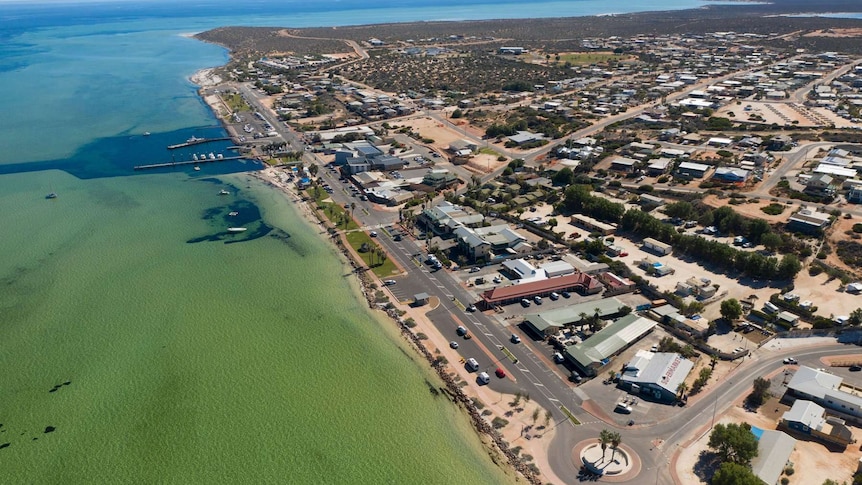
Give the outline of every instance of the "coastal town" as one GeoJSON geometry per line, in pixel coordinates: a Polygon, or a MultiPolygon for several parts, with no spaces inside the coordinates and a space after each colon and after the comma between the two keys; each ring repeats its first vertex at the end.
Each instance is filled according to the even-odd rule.
{"type": "Polygon", "coordinates": [[[772,32],[775,24],[749,30],[591,36],[551,43],[473,24],[441,22],[423,28],[289,29],[216,29],[196,36],[232,48],[230,64],[198,73],[193,80],[245,158],[261,159],[267,167],[255,175],[288,192],[346,255],[371,307],[388,314],[441,379],[429,392],[449,398],[469,413],[496,464],[510,464],[515,480],[532,483],[623,482],[639,483],[786,484],[860,483],[862,475],[862,204],[862,52],[857,52],[862,25],[772,32]]]}

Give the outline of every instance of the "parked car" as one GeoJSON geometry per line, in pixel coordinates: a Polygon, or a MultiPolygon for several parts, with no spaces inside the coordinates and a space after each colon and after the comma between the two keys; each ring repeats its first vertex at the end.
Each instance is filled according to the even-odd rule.
{"type": "Polygon", "coordinates": [[[519,336],[515,334],[512,334],[510,338],[510,341],[515,344],[517,344],[521,342],[521,340],[519,336]]]}
{"type": "Polygon", "coordinates": [[[458,342],[454,341],[451,341],[449,344],[450,348],[454,349],[458,349],[459,347],[459,346],[458,342]]]}
{"type": "Polygon", "coordinates": [[[564,357],[560,352],[556,352],[553,354],[553,358],[556,363],[560,363],[564,362],[564,357]]]}
{"type": "Polygon", "coordinates": [[[471,269],[470,267],[469,273],[475,273],[480,271],[480,268],[478,267],[472,267],[471,269]]]}
{"type": "Polygon", "coordinates": [[[501,379],[506,377],[506,374],[503,368],[497,368],[495,371],[496,376],[501,379]]]}
{"type": "Polygon", "coordinates": [[[457,335],[459,336],[463,336],[467,334],[468,332],[466,328],[462,326],[458,326],[456,330],[457,335]]]}
{"type": "Polygon", "coordinates": [[[618,413],[625,414],[629,414],[633,411],[632,407],[626,404],[621,402],[616,404],[614,411],[618,413]]]}
{"type": "Polygon", "coordinates": [[[790,365],[794,365],[798,364],[798,362],[795,358],[791,357],[790,357],[783,359],[783,363],[786,364],[790,365]]]}
{"type": "Polygon", "coordinates": [[[533,297],[534,302],[538,305],[541,305],[542,303],[542,299],[539,295],[533,297]]]}
{"type": "Polygon", "coordinates": [[[571,295],[570,294],[568,291],[563,291],[562,293],[561,291],[561,296],[565,298],[570,298],[571,295]]]}
{"type": "Polygon", "coordinates": [[[477,311],[477,307],[473,304],[471,304],[465,309],[469,312],[473,312],[477,311]]]}
{"type": "Polygon", "coordinates": [[[369,237],[377,237],[378,235],[379,234],[375,231],[371,231],[369,235],[371,236],[369,237]]]}
{"type": "Polygon", "coordinates": [[[571,380],[577,383],[581,383],[583,379],[581,375],[576,371],[572,371],[570,377],[571,380]]]}
{"type": "Polygon", "coordinates": [[[490,377],[486,372],[482,372],[478,374],[477,379],[477,383],[480,385],[487,385],[490,381],[490,377]]]}
{"type": "Polygon", "coordinates": [[[389,280],[384,280],[383,284],[386,286],[389,286],[394,285],[397,283],[396,280],[388,279],[389,280]]]}
{"type": "Polygon", "coordinates": [[[466,360],[465,365],[466,369],[470,372],[474,372],[478,370],[479,369],[479,365],[476,359],[474,358],[470,358],[466,360]]]}
{"type": "Polygon", "coordinates": [[[531,305],[530,300],[526,299],[521,299],[521,301],[520,302],[523,307],[528,307],[531,305]]]}
{"type": "Polygon", "coordinates": [[[553,292],[549,295],[551,299],[555,301],[559,299],[560,297],[559,293],[553,292]]]}
{"type": "Polygon", "coordinates": [[[854,372],[862,371],[862,366],[858,365],[853,365],[849,367],[849,371],[854,372]]]}

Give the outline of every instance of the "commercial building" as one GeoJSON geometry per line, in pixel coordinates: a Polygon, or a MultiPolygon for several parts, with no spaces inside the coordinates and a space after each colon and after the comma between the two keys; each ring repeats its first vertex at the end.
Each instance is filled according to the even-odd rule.
{"type": "Polygon", "coordinates": [[[830,445],[845,447],[853,441],[851,430],[846,426],[845,421],[833,416],[827,416],[824,408],[814,402],[798,399],[793,404],[790,410],[784,413],[779,424],[780,429],[785,429],[793,433],[811,437],[830,445]]]}
{"type": "Polygon", "coordinates": [[[498,305],[503,305],[517,302],[525,298],[529,299],[535,296],[547,296],[554,292],[571,291],[577,291],[583,294],[593,294],[601,292],[603,287],[597,279],[589,275],[580,273],[554,278],[550,278],[522,284],[495,288],[483,292],[481,296],[483,304],[489,308],[498,305]]]}
{"type": "Polygon", "coordinates": [[[487,261],[512,254],[525,254],[533,251],[533,247],[526,243],[526,238],[505,224],[500,225],[475,228],[461,226],[455,229],[454,233],[458,240],[461,250],[472,260],[483,259],[487,261]]]}
{"type": "Polygon", "coordinates": [[[524,321],[525,325],[539,335],[548,336],[555,334],[561,329],[576,324],[581,321],[584,315],[593,316],[597,314],[603,320],[609,319],[619,316],[626,305],[616,298],[603,298],[603,299],[581,303],[525,316],[524,321]]]}
{"type": "Polygon", "coordinates": [[[632,393],[641,395],[656,401],[668,403],[674,402],[677,398],[677,390],[679,386],[686,378],[694,366],[693,362],[675,353],[656,353],[640,349],[630,363],[625,364],[620,380],[620,386],[632,393]]]}
{"type": "Polygon", "coordinates": [[[790,394],[795,397],[812,401],[826,408],[856,419],[862,418],[862,389],[843,383],[843,378],[823,371],[804,366],[800,366],[787,386],[790,394]]]}
{"type": "Polygon", "coordinates": [[[629,314],[612,323],[579,344],[567,347],[564,353],[564,357],[586,375],[595,376],[604,365],[608,364],[611,358],[627,348],[654,329],[657,323],[653,321],[635,314],[629,314]]]}

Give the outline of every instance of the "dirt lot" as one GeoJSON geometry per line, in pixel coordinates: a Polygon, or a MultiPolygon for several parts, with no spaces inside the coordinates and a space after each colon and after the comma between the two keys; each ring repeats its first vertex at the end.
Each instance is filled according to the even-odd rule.
{"type": "MultiPolygon", "coordinates": [[[[482,133],[469,126],[466,121],[454,120],[453,123],[457,124],[463,131],[453,129],[429,117],[422,117],[396,121],[397,126],[409,126],[423,137],[433,139],[433,149],[445,155],[449,146],[452,142],[463,139],[466,133],[473,136],[482,137],[482,133]]],[[[467,165],[475,171],[487,173],[498,168],[503,162],[497,160],[498,155],[479,153],[473,155],[467,165]]]]}
{"type": "MultiPolygon", "coordinates": [[[[755,219],[761,219],[766,221],[771,224],[781,223],[786,222],[791,213],[796,209],[796,205],[785,205],[785,209],[782,213],[775,215],[769,215],[762,211],[761,208],[767,206],[772,202],[767,199],[762,199],[755,203],[748,203],[731,206],[733,210],[743,216],[755,219]]],[[[718,208],[727,205],[727,199],[721,200],[715,195],[709,195],[703,198],[703,202],[709,206],[718,208]]]]}
{"type": "Polygon", "coordinates": [[[822,126],[828,124],[827,120],[799,105],[790,103],[771,102],[743,101],[741,105],[731,104],[723,107],[716,112],[716,116],[726,117],[732,120],[781,125],[790,124],[798,126],[822,126]],[[750,106],[748,112],[744,109],[750,106]],[[752,116],[761,118],[752,118],[752,116]]]}
{"type": "MultiPolygon", "coordinates": [[[[790,485],[820,484],[827,478],[835,480],[839,483],[852,481],[852,473],[856,468],[857,462],[862,456],[858,444],[848,447],[844,453],[831,452],[818,442],[797,440],[795,450],[789,457],[795,472],[789,478],[790,485]]],[[[775,429],[777,421],[783,412],[775,413],[775,397],[761,407],[770,415],[768,416],[763,412],[751,413],[742,408],[741,401],[728,410],[718,421],[725,424],[745,422],[762,429],[775,429]]],[[[700,453],[706,449],[710,433],[706,433],[699,439],[683,449],[675,465],[682,483],[689,484],[709,483],[693,471],[700,453]]],[[[854,436],[858,436],[862,430],[851,428],[854,436]]],[[[782,411],[788,407],[781,405],[778,409],[782,411]]]]}

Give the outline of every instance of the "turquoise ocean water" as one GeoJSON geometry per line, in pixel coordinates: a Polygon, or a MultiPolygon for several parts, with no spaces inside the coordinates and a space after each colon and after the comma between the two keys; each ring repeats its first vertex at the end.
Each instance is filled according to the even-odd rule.
{"type": "MultiPolygon", "coordinates": [[[[0,447],[3,483],[501,483],[506,480],[484,454],[466,419],[444,400],[430,396],[425,381],[432,378],[424,365],[402,349],[391,325],[367,313],[345,268],[315,227],[304,222],[284,196],[261,185],[244,172],[256,167],[239,161],[205,165],[201,171],[132,172],[135,164],[170,160],[164,146],[194,136],[218,136],[222,131],[187,79],[196,69],[225,63],[225,50],[180,35],[222,25],[333,25],[405,20],[500,18],[499,3],[401,2],[368,9],[348,0],[303,8],[304,3],[284,3],[270,16],[267,3],[198,2],[186,8],[181,2],[125,3],[73,6],[0,5],[0,76],[5,108],[0,120],[0,447]],[[239,238],[225,233],[233,224],[250,227],[239,238]]],[[[593,14],[639,10],[621,1],[507,3],[507,17],[593,14]]],[[[644,10],[698,6],[699,1],[651,2],[644,10]]]]}

